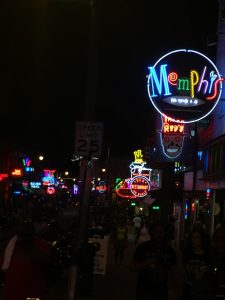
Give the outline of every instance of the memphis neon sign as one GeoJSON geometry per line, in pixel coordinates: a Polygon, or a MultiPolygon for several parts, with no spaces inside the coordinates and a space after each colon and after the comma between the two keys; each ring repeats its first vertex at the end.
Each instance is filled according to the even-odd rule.
{"type": "Polygon", "coordinates": [[[220,98],[222,90],[222,83],[225,79],[220,75],[216,66],[208,57],[197,51],[184,49],[180,49],[170,52],[163,56],[152,66],[148,67],[149,73],[147,77],[147,85],[148,95],[154,107],[161,115],[170,117],[176,122],[182,119],[184,123],[189,123],[198,121],[210,114],[217,104],[220,98]]]}

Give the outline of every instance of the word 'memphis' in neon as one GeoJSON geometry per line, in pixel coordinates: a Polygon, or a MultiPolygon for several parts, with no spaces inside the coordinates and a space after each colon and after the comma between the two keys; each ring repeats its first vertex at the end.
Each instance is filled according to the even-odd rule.
{"type": "Polygon", "coordinates": [[[168,96],[172,94],[170,90],[169,84],[173,86],[177,86],[177,90],[182,91],[190,91],[190,96],[194,99],[196,90],[198,93],[202,90],[203,95],[208,94],[206,98],[208,100],[213,100],[217,96],[218,92],[218,87],[221,82],[224,81],[224,78],[217,78],[218,76],[212,70],[209,75],[209,80],[205,79],[207,69],[206,65],[203,69],[200,77],[199,74],[196,70],[191,70],[189,78],[180,78],[176,72],[170,72],[168,75],[166,69],[168,65],[164,64],[160,66],[160,74],[159,79],[154,66],[148,68],[150,72],[149,74],[151,81],[152,92],[151,95],[153,97],[157,97],[160,95],[168,96]],[[155,93],[157,88],[158,93],[159,94],[155,93]],[[164,95],[163,92],[163,86],[164,88],[164,95]]]}

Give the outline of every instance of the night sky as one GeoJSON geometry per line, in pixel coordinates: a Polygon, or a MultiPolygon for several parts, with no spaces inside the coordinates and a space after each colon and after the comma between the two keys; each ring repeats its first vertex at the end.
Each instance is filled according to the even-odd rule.
{"type": "MultiPolygon", "coordinates": [[[[63,1],[31,0],[2,0],[0,5],[1,27],[1,69],[1,94],[0,129],[2,149],[16,149],[26,152],[43,152],[57,163],[71,158],[74,150],[75,121],[83,121],[88,78],[88,47],[90,12],[88,1],[84,0],[63,1]]],[[[218,5],[216,0],[165,1],[133,0],[98,0],[96,19],[96,65],[90,74],[94,75],[91,87],[94,93],[92,103],[94,113],[92,117],[93,121],[104,122],[104,153],[109,146],[112,155],[127,154],[143,145],[154,130],[154,110],[148,98],[146,84],[147,67],[169,51],[181,48],[188,48],[198,50],[209,56],[215,62],[216,46],[207,47],[207,37],[216,36],[217,26],[218,5]]]]}

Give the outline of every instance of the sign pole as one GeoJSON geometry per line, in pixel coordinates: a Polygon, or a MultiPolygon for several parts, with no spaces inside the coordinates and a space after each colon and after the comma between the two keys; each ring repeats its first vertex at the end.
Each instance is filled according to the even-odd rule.
{"type": "MultiPolygon", "coordinates": [[[[93,175],[93,162],[92,158],[83,158],[81,162],[80,175],[81,173],[82,178],[80,178],[83,184],[82,192],[83,196],[82,202],[80,204],[79,223],[79,227],[78,236],[76,236],[76,241],[74,241],[73,258],[72,264],[71,264],[69,272],[68,291],[68,300],[72,300],[76,299],[77,286],[78,282],[78,273],[80,269],[83,264],[83,257],[82,252],[87,253],[88,241],[88,218],[89,214],[90,194],[90,190],[91,182],[93,175]]],[[[86,270],[81,270],[84,271],[86,270]]]]}
{"type": "MultiPolygon", "coordinates": [[[[82,178],[80,178],[83,184],[83,198],[80,204],[80,220],[78,237],[75,237],[74,243],[75,247],[75,251],[73,257],[73,262],[70,268],[69,277],[68,296],[68,300],[72,300],[76,299],[78,278],[78,272],[79,272],[77,259],[79,259],[79,268],[80,264],[84,265],[84,256],[79,252],[88,250],[88,220],[90,196],[90,191],[93,167],[93,162],[92,158],[95,150],[96,154],[100,154],[101,146],[101,141],[98,133],[101,132],[101,125],[99,130],[96,129],[97,133],[95,133],[93,139],[91,140],[91,135],[88,125],[85,129],[87,133],[84,139],[77,137],[77,131],[76,134],[76,149],[77,155],[82,157],[80,171],[82,178]]],[[[97,45],[97,0],[89,0],[90,15],[89,38],[88,68],[87,79],[86,99],[85,103],[84,120],[88,123],[94,121],[96,97],[97,69],[97,52],[98,48],[97,45]]],[[[91,132],[95,131],[92,127],[91,132]]]]}
{"type": "Polygon", "coordinates": [[[197,166],[198,152],[198,125],[196,121],[194,124],[195,137],[194,135],[194,156],[193,160],[194,158],[193,165],[193,180],[192,187],[193,197],[196,189],[197,173],[197,168],[198,170],[197,166]]]}

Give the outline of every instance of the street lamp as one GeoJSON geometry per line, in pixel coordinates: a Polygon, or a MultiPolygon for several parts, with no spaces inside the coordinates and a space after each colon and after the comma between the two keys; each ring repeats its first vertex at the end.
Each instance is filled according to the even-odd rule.
{"type": "Polygon", "coordinates": [[[41,161],[44,159],[44,156],[41,155],[37,158],[41,161]]]}

